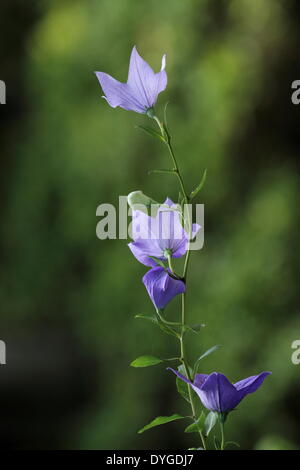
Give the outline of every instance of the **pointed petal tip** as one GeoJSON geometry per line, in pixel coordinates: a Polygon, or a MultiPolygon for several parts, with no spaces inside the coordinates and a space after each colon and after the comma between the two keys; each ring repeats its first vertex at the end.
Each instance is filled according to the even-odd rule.
{"type": "Polygon", "coordinates": [[[180,379],[189,384],[192,385],[192,383],[189,379],[179,372],[172,368],[167,368],[170,370],[180,379]]]}
{"type": "Polygon", "coordinates": [[[272,372],[270,371],[264,371],[266,372],[262,372],[261,375],[264,375],[266,378],[268,375],[272,375],[272,372]]]}
{"type": "Polygon", "coordinates": [[[139,55],[137,48],[137,47],[138,46],[134,45],[131,52],[131,56],[132,54],[136,54],[139,55]]]}
{"type": "Polygon", "coordinates": [[[263,378],[267,377],[267,376],[272,374],[272,372],[268,371],[264,371],[262,372],[256,376],[259,377],[265,377],[263,378]]]}
{"type": "Polygon", "coordinates": [[[171,199],[167,197],[165,201],[164,200],[164,205],[166,205],[170,207],[173,207],[171,206],[175,205],[173,201],[171,199]]]}

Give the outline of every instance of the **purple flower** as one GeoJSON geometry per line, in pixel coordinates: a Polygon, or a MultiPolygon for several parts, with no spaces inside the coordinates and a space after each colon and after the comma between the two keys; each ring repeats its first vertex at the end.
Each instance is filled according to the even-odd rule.
{"type": "Polygon", "coordinates": [[[167,83],[167,75],[165,71],[165,55],[163,56],[161,68],[160,72],[156,73],[151,68],[148,63],[144,61],[138,53],[134,45],[131,55],[127,83],[123,83],[118,81],[109,75],[103,72],[95,72],[105,95],[102,97],[106,99],[110,106],[114,108],[118,106],[122,108],[140,113],[145,113],[155,105],[159,93],[166,89],[167,83]]]}
{"type": "Polygon", "coordinates": [[[149,270],[143,277],[143,282],[154,305],[159,309],[163,309],[176,295],[181,294],[185,291],[185,283],[181,280],[177,280],[170,276],[170,272],[163,268],[158,266],[149,270]]]}
{"type": "MultiPolygon", "coordinates": [[[[165,262],[170,258],[178,258],[183,256],[187,252],[189,239],[187,232],[183,228],[181,220],[181,215],[173,201],[167,198],[164,204],[159,207],[155,207],[157,212],[155,217],[151,217],[140,210],[134,210],[132,220],[132,233],[134,241],[128,245],[133,254],[137,259],[141,263],[152,268],[143,276],[143,282],[153,303],[158,309],[162,309],[177,295],[185,292],[185,283],[181,280],[174,277],[170,270],[159,265],[159,261],[165,262]]],[[[194,236],[201,227],[194,223],[192,229],[194,236]]]]}
{"type": "Polygon", "coordinates": [[[202,403],[207,409],[221,413],[226,413],[234,409],[241,401],[245,396],[256,391],[262,384],[264,380],[271,372],[262,372],[261,374],[252,376],[233,384],[221,373],[214,372],[209,375],[203,374],[196,374],[195,378],[193,383],[183,375],[173,369],[169,368],[171,370],[182,380],[189,384],[198,395],[202,403]]]}
{"type": "MultiPolygon", "coordinates": [[[[132,234],[134,241],[128,245],[133,254],[139,262],[147,266],[153,267],[157,266],[157,262],[152,257],[165,261],[170,257],[177,258],[184,256],[187,251],[189,239],[187,232],[183,228],[181,220],[181,216],[173,201],[167,198],[164,204],[159,208],[155,217],[151,217],[139,210],[134,210],[132,218],[132,234]]],[[[193,237],[201,227],[197,224],[193,224],[192,231],[193,237]]]]}

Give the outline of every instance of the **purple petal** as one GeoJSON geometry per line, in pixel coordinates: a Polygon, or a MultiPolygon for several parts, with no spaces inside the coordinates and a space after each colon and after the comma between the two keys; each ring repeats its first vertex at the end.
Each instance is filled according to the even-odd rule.
{"type": "Polygon", "coordinates": [[[193,239],[201,228],[201,225],[200,225],[196,223],[192,224],[192,239],[193,239]]]}
{"type": "Polygon", "coordinates": [[[109,75],[103,72],[95,72],[98,79],[105,95],[104,97],[107,101],[111,107],[116,108],[115,107],[119,106],[124,109],[134,111],[140,113],[145,113],[146,110],[143,104],[138,99],[127,84],[118,81],[109,75]]]}
{"type": "Polygon", "coordinates": [[[167,370],[170,370],[180,378],[180,379],[189,384],[192,385],[192,382],[186,377],[177,371],[172,368],[168,367],[170,368],[167,368],[167,370]]]}
{"type": "Polygon", "coordinates": [[[132,236],[135,241],[128,245],[134,256],[144,265],[153,267],[157,266],[157,262],[148,257],[152,256],[161,259],[166,259],[163,255],[163,251],[159,245],[157,236],[155,232],[154,219],[143,212],[139,210],[134,210],[132,216],[132,236]]]}
{"type": "Polygon", "coordinates": [[[200,388],[202,386],[209,375],[205,374],[196,374],[194,380],[194,386],[198,388],[200,388]]]}
{"type": "Polygon", "coordinates": [[[179,240],[174,239],[172,243],[172,257],[177,258],[179,258],[185,255],[187,251],[188,247],[188,240],[185,233],[184,233],[182,238],[183,239],[179,240]]]}
{"type": "Polygon", "coordinates": [[[154,73],[149,64],[145,61],[142,58],[138,53],[135,46],[134,47],[131,54],[129,70],[127,83],[131,90],[133,95],[147,109],[151,108],[156,102],[158,94],[166,88],[167,82],[167,76],[165,70],[165,56],[163,56],[162,63],[162,67],[160,73],[154,73]]]}
{"type": "Polygon", "coordinates": [[[145,213],[140,210],[134,210],[132,213],[132,237],[136,242],[141,239],[146,240],[152,239],[150,240],[157,240],[158,238],[156,232],[155,219],[149,216],[145,213]]]}
{"type": "Polygon", "coordinates": [[[163,259],[161,250],[160,250],[155,243],[155,240],[138,240],[140,241],[129,243],[128,246],[132,253],[139,262],[147,266],[156,267],[157,263],[149,257],[152,256],[161,259],[163,259]]]}
{"type": "Polygon", "coordinates": [[[170,207],[175,206],[175,204],[170,198],[166,198],[165,202],[164,200],[164,205],[166,205],[170,207]]]}
{"type": "Polygon", "coordinates": [[[214,372],[208,376],[200,387],[193,385],[193,388],[198,395],[204,406],[211,411],[224,412],[232,410],[240,401],[239,394],[235,388],[223,374],[218,373],[214,372]]]}
{"type": "Polygon", "coordinates": [[[234,386],[238,391],[242,392],[243,397],[247,394],[255,392],[262,384],[267,376],[271,374],[271,372],[262,372],[261,374],[257,375],[251,376],[238,382],[234,384],[234,386]]]}
{"type": "Polygon", "coordinates": [[[186,244],[186,234],[182,225],[181,216],[178,210],[176,210],[177,206],[168,198],[163,205],[159,209],[154,222],[155,232],[159,240],[159,245],[163,251],[167,249],[171,250],[173,257],[180,257],[184,255],[186,251],[184,248],[186,244]]]}
{"type": "Polygon", "coordinates": [[[185,292],[185,284],[180,280],[176,280],[170,277],[168,273],[161,267],[155,267],[146,273],[143,278],[143,282],[152,301],[157,308],[162,309],[177,295],[185,292]]]}
{"type": "MultiPolygon", "coordinates": [[[[167,198],[163,205],[160,206],[155,217],[151,217],[139,210],[133,211],[132,226],[132,235],[135,242],[142,240],[147,240],[150,242],[144,246],[141,245],[140,247],[133,245],[135,251],[134,254],[143,264],[153,266],[153,263],[150,264],[145,262],[145,256],[154,256],[165,260],[164,250],[170,250],[172,257],[177,258],[184,256],[188,248],[188,236],[182,225],[182,220],[181,213],[177,210],[177,206],[171,199],[167,198]],[[144,248],[145,252],[141,253],[144,248]]],[[[196,224],[193,224],[193,235],[201,227],[196,224]]]]}

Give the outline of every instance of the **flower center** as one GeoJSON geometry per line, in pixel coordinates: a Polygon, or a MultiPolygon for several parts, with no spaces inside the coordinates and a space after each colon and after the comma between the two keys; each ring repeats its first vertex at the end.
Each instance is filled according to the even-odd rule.
{"type": "Polygon", "coordinates": [[[164,249],[163,254],[163,256],[167,259],[172,256],[172,250],[170,249],[164,249]]]}
{"type": "Polygon", "coordinates": [[[151,117],[149,118],[154,118],[155,114],[154,109],[153,107],[149,108],[148,108],[146,112],[147,116],[151,117]]]}

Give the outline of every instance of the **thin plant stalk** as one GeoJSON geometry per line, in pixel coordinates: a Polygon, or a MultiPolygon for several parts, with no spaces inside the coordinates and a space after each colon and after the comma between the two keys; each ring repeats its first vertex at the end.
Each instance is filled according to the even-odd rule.
{"type": "MultiPolygon", "coordinates": [[[[152,117],[156,122],[160,130],[163,141],[167,147],[172,160],[173,166],[172,170],[177,177],[183,197],[183,209],[185,204],[189,204],[189,198],[185,186],[175,155],[171,142],[171,138],[166,126],[163,125],[157,116],[153,115],[152,117]]],[[[181,325],[182,323],[181,332],[179,337],[180,345],[180,359],[185,370],[186,375],[190,381],[194,380],[190,373],[186,356],[184,337],[185,330],[184,326],[186,323],[186,293],[184,292],[181,296],[181,325]]],[[[190,251],[188,247],[185,257],[182,278],[186,284],[187,278],[190,255],[190,251]]],[[[188,386],[188,390],[192,413],[193,420],[196,422],[197,417],[193,394],[190,386],[188,386]]],[[[188,230],[188,238],[191,239],[192,225],[190,211],[186,210],[187,218],[186,222],[188,230]]],[[[202,431],[198,430],[203,448],[206,449],[205,440],[202,431]]],[[[168,257],[169,264],[169,268],[173,271],[170,257],[168,257]]]]}

